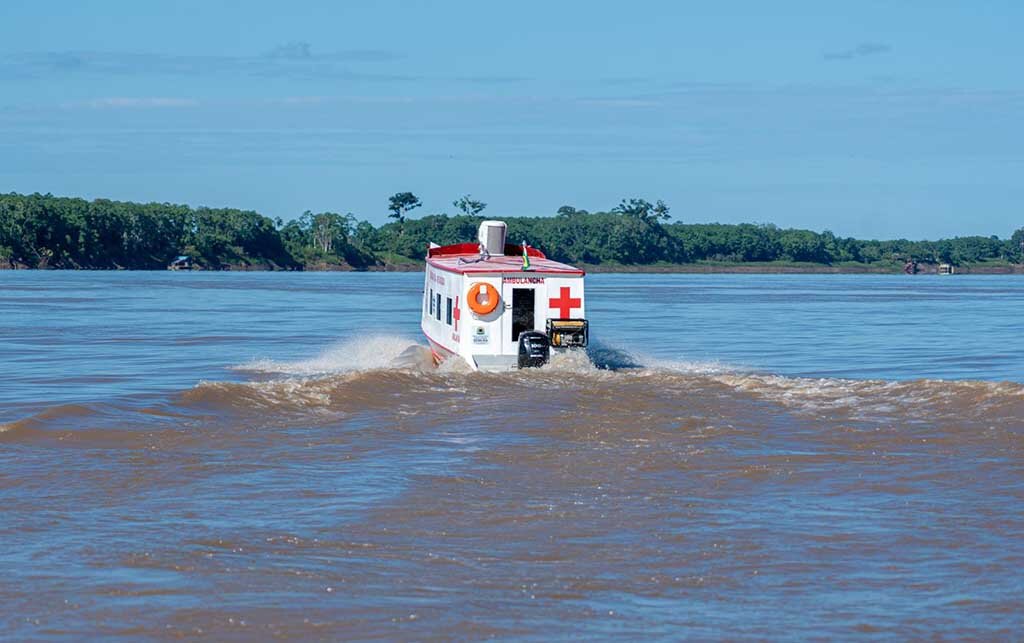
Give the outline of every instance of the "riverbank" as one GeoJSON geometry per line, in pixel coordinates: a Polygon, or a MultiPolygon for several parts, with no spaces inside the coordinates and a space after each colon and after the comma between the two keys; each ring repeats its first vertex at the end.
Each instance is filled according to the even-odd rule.
{"type": "MultiPolygon", "coordinates": [[[[748,263],[701,262],[689,264],[616,265],[580,265],[590,273],[645,273],[716,274],[904,274],[903,264],[859,264],[851,263],[835,264],[754,262],[748,263]]],[[[973,264],[973,265],[956,266],[956,274],[1024,274],[1024,264],[973,264]]],[[[917,275],[938,274],[938,264],[919,264],[917,275]]]]}
{"type": "MultiPolygon", "coordinates": [[[[195,208],[174,204],[118,202],[40,195],[0,194],[0,262],[64,269],[162,270],[171,262],[214,270],[421,271],[423,253],[430,243],[445,245],[474,240],[482,216],[430,214],[417,219],[404,218],[378,226],[334,213],[306,213],[287,223],[250,211],[228,208],[195,208]]],[[[618,210],[590,213],[568,209],[557,216],[505,217],[510,240],[523,240],[569,264],[583,265],[592,272],[709,273],[902,273],[905,262],[941,262],[962,266],[962,272],[994,274],[1021,272],[1011,265],[1024,263],[1024,227],[1006,237],[979,235],[927,241],[858,239],[808,230],[780,228],[769,224],[682,223],[618,210]]]]}
{"type": "MultiPolygon", "coordinates": [[[[746,263],[708,262],[673,264],[664,263],[643,265],[611,264],[577,264],[590,274],[606,273],[629,274],[905,274],[901,264],[858,264],[854,263],[828,264],[781,262],[752,262],[746,263]]],[[[287,271],[312,272],[422,272],[425,264],[421,262],[409,261],[400,263],[370,266],[361,268],[346,264],[330,263],[318,263],[287,271]]],[[[955,266],[956,274],[1002,275],[1015,275],[1024,274],[1024,264],[990,263],[955,266]]],[[[218,270],[195,269],[206,272],[252,272],[285,271],[265,264],[248,264],[244,265],[230,265],[218,270]]],[[[918,264],[918,275],[938,274],[938,264],[918,264]]],[[[21,264],[0,263],[0,270],[40,270],[21,264]]],[[[85,268],[81,269],[41,268],[42,270],[105,270],[85,268]]]]}
{"type": "MultiPolygon", "coordinates": [[[[708,261],[682,264],[665,263],[645,264],[617,264],[613,263],[591,264],[583,263],[575,264],[589,273],[646,274],[904,274],[904,264],[896,262],[882,262],[869,264],[852,262],[829,264],[805,262],[722,262],[708,261]]],[[[425,263],[402,257],[402,261],[363,268],[357,268],[334,265],[326,267],[306,265],[303,270],[310,272],[333,271],[384,272],[423,272],[425,263]]],[[[1024,274],[1024,264],[1011,264],[1003,262],[987,262],[956,266],[956,274],[1024,274]]],[[[918,275],[938,274],[938,263],[918,263],[918,275]]]]}

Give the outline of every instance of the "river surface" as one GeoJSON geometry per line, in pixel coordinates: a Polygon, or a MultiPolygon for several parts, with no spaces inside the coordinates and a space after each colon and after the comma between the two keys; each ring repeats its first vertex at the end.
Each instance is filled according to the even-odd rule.
{"type": "Polygon", "coordinates": [[[1024,278],[1005,276],[592,275],[587,286],[594,349],[533,371],[483,375],[431,364],[418,331],[421,274],[0,272],[0,639],[252,639],[615,638],[707,639],[916,638],[1020,639],[1024,630],[1024,278]]]}

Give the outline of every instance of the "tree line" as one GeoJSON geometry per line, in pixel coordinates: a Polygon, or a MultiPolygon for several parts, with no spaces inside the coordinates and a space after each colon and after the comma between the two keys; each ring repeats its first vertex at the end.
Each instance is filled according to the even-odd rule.
{"type": "MultiPolygon", "coordinates": [[[[409,214],[423,204],[412,192],[399,192],[388,199],[389,222],[378,227],[349,214],[306,212],[292,221],[273,220],[254,211],[154,203],[149,204],[10,193],[0,196],[0,263],[35,268],[96,269],[163,269],[178,255],[189,256],[195,264],[206,269],[247,268],[284,269],[371,269],[420,261],[429,242],[444,244],[473,241],[487,204],[466,195],[452,202],[459,215],[433,214],[413,219],[409,214]]],[[[911,261],[962,265],[989,262],[1024,263],[1024,227],[1008,238],[973,236],[933,241],[863,240],[800,229],[784,229],[768,224],[692,224],[672,222],[669,205],[631,197],[605,212],[592,212],[563,205],[553,216],[507,217],[510,243],[526,242],[558,260],[584,264],[648,265],[660,263],[681,264],[699,262],[805,262],[823,264],[888,264],[911,261]]]]}

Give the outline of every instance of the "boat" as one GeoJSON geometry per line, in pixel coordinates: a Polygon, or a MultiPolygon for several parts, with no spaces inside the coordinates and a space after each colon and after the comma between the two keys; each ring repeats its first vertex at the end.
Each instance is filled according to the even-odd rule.
{"type": "Polygon", "coordinates": [[[177,271],[178,270],[192,270],[194,266],[191,257],[186,255],[177,256],[168,266],[167,270],[177,271]]]}
{"type": "Polygon", "coordinates": [[[426,258],[421,327],[430,345],[435,362],[440,363],[452,359],[463,360],[472,370],[492,372],[544,366],[557,353],[585,349],[589,341],[589,323],[585,316],[584,270],[550,259],[524,241],[521,245],[507,244],[507,225],[501,221],[482,221],[478,231],[478,242],[440,246],[431,242],[426,258]]]}

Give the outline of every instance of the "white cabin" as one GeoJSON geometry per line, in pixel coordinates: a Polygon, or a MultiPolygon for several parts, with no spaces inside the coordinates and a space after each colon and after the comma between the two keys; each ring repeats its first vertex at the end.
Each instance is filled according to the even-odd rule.
{"type": "Polygon", "coordinates": [[[457,357],[465,360],[473,370],[502,371],[525,365],[519,355],[530,350],[529,342],[544,344],[544,339],[532,334],[522,343],[521,336],[527,331],[543,334],[553,351],[586,347],[590,327],[585,316],[584,271],[546,258],[542,252],[527,246],[506,244],[504,222],[485,221],[480,227],[479,242],[431,247],[427,252],[421,327],[430,344],[436,361],[457,357]]]}

